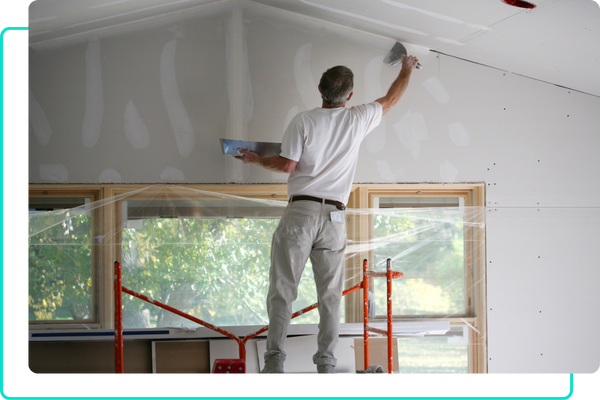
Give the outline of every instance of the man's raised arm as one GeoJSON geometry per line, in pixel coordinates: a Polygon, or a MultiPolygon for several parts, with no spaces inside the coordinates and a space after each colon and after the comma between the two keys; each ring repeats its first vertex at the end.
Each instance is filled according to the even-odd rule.
{"type": "Polygon", "coordinates": [[[418,60],[415,56],[404,56],[400,73],[393,83],[385,96],[376,100],[378,102],[383,106],[383,114],[385,114],[394,106],[395,106],[404,93],[408,85],[412,72],[416,67],[418,60]]]}

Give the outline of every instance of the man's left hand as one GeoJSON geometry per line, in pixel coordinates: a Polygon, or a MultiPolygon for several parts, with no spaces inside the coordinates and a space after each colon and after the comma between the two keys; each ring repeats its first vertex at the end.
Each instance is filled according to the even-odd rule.
{"type": "Polygon", "coordinates": [[[254,165],[258,164],[259,157],[256,153],[249,151],[238,149],[238,152],[242,154],[241,156],[236,156],[233,158],[240,160],[245,164],[254,165]]]}

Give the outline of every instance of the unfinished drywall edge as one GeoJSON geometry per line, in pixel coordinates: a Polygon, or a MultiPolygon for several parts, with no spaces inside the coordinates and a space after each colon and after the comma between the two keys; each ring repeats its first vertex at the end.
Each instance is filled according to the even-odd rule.
{"type": "Polygon", "coordinates": [[[600,98],[600,96],[594,94],[571,88],[561,85],[539,79],[507,70],[496,67],[460,57],[455,56],[432,49],[431,48],[430,52],[466,62],[474,64],[503,72],[542,83],[558,87],[567,90],[598,98],[600,98]]]}

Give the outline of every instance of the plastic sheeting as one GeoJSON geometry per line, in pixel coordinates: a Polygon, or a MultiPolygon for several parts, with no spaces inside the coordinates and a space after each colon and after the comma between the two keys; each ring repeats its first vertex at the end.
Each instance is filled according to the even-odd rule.
{"type": "MultiPolygon", "coordinates": [[[[70,209],[29,213],[29,321],[58,320],[86,320],[91,318],[94,304],[98,299],[97,283],[101,275],[111,273],[114,260],[105,259],[108,253],[123,263],[123,286],[218,326],[267,324],[266,302],[272,235],[287,204],[283,201],[254,199],[167,185],[155,185],[70,209]]],[[[485,209],[481,207],[408,208],[347,209],[346,288],[356,285],[362,278],[362,259],[368,259],[371,270],[385,271],[386,259],[391,258],[394,270],[404,272],[404,278],[393,280],[393,312],[400,317],[460,317],[472,315],[479,278],[476,273],[484,246],[485,209]]],[[[171,327],[195,327],[194,323],[128,295],[124,295],[124,328],[171,327]]],[[[294,311],[317,302],[310,260],[302,276],[294,311]]],[[[374,278],[370,286],[374,293],[377,314],[385,315],[386,279],[374,278]]],[[[357,311],[360,307],[358,292],[346,297],[341,322],[359,322],[357,311]]],[[[296,318],[293,323],[318,323],[317,311],[296,318]]]]}

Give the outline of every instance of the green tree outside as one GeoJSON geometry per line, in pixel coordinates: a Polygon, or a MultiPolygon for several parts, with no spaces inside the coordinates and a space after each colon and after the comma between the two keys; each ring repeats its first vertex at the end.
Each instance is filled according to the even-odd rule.
{"type": "MultiPolygon", "coordinates": [[[[278,219],[187,219],[143,219],[143,229],[123,229],[123,282],[124,286],[217,326],[267,325],[266,300],[270,262],[270,250],[272,235],[278,223],[278,219]]],[[[129,328],[172,326],[198,326],[191,321],[128,295],[124,295],[124,327],[129,328]]],[[[305,269],[300,285],[298,298],[294,305],[295,311],[317,301],[311,265],[305,269]]],[[[298,318],[296,323],[317,323],[318,315],[314,312],[298,318]]]]}
{"type": "Polygon", "coordinates": [[[28,299],[29,321],[51,320],[55,321],[72,320],[88,320],[92,319],[94,283],[92,276],[92,251],[91,216],[87,215],[74,216],[53,226],[55,217],[52,213],[36,215],[37,226],[43,225],[45,220],[50,228],[40,233],[29,237],[29,294],[28,299]]]}

